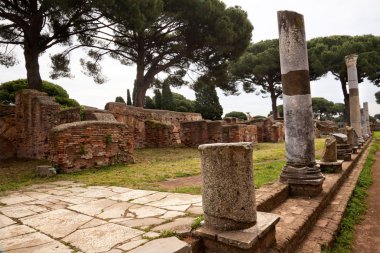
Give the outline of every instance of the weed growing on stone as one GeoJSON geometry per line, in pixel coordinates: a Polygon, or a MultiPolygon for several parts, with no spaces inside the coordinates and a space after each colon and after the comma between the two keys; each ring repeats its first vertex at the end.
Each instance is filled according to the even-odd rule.
{"type": "Polygon", "coordinates": [[[202,216],[199,216],[196,218],[191,226],[192,229],[194,230],[200,227],[201,227],[202,222],[204,219],[204,215],[200,215],[202,216]]]}
{"type": "Polygon", "coordinates": [[[375,161],[375,153],[379,150],[380,146],[380,132],[376,132],[375,137],[376,141],[370,148],[369,154],[365,163],[362,171],[360,175],[356,186],[351,197],[344,215],[338,235],[334,244],[332,248],[327,248],[323,249],[323,253],[330,253],[351,252],[351,249],[354,238],[355,229],[355,225],[359,224],[361,220],[367,209],[367,205],[365,200],[367,195],[367,191],[373,180],[372,177],[372,167],[375,161]]]}

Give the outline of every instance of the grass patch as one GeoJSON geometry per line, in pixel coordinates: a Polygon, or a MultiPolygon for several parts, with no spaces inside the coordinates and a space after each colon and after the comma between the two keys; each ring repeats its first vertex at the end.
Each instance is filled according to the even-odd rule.
{"type": "Polygon", "coordinates": [[[331,248],[326,248],[321,252],[328,253],[334,253],[351,252],[355,231],[355,225],[361,223],[362,217],[365,213],[367,209],[367,204],[365,200],[366,199],[368,187],[371,185],[373,180],[372,175],[372,167],[375,161],[375,154],[379,149],[380,132],[375,132],[375,141],[370,148],[369,154],[367,158],[362,171],[360,175],[356,186],[351,197],[344,215],[338,235],[334,244],[331,248]]]}
{"type": "Polygon", "coordinates": [[[202,222],[204,219],[204,215],[200,215],[202,216],[199,216],[196,218],[191,226],[192,229],[194,230],[200,227],[202,222]]]}
{"type": "MultiPolygon", "coordinates": [[[[69,174],[59,174],[52,178],[37,178],[35,175],[35,169],[36,165],[49,164],[47,161],[31,160],[7,160],[1,163],[0,170],[0,192],[7,190],[13,190],[33,184],[59,180],[69,180],[78,181],[90,185],[102,185],[119,186],[139,189],[162,190],[158,183],[168,179],[200,175],[200,160],[198,148],[172,147],[170,148],[140,149],[135,149],[135,155],[136,163],[128,165],[118,165],[105,167],[98,169],[91,169],[69,174]]],[[[285,143],[259,143],[254,145],[253,157],[254,163],[254,169],[255,187],[258,188],[265,184],[270,183],[277,180],[285,163],[285,143]]],[[[195,194],[201,194],[201,190],[200,186],[193,186],[189,187],[179,187],[173,191],[177,192],[195,194]]],[[[324,139],[316,139],[315,143],[317,156],[323,150],[324,139]]]]}

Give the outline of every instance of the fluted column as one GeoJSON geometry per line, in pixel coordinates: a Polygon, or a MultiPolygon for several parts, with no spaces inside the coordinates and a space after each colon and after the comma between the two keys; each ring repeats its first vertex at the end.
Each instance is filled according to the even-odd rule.
{"type": "Polygon", "coordinates": [[[308,57],[303,15],[289,11],[278,11],[279,41],[280,59],[282,79],[285,129],[286,163],[280,176],[280,180],[289,184],[291,194],[296,195],[317,196],[322,190],[322,186],[324,177],[316,165],[315,159],[314,136],[312,104],[310,89],[308,57]]]}
{"type": "Polygon", "coordinates": [[[362,134],[361,123],[360,104],[359,95],[358,82],[357,67],[356,67],[358,55],[353,54],[345,57],[345,62],[346,62],[348,78],[349,92],[350,114],[350,121],[351,125],[354,129],[358,137],[358,143],[363,143],[364,142],[362,134]]]}

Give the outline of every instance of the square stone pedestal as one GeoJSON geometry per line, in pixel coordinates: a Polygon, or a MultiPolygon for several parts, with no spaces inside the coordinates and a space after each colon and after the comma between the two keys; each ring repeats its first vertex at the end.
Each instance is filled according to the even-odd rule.
{"type": "Polygon", "coordinates": [[[342,171],[342,165],[344,161],[342,160],[338,160],[335,162],[324,162],[316,160],[317,164],[319,165],[322,172],[333,173],[338,173],[342,171]]]}
{"type": "Polygon", "coordinates": [[[257,212],[257,223],[250,228],[242,230],[226,231],[216,230],[206,226],[201,227],[194,232],[194,235],[201,238],[204,251],[204,253],[242,253],[265,252],[270,248],[275,245],[275,226],[280,219],[278,215],[270,213],[257,212]]]}
{"type": "Polygon", "coordinates": [[[354,146],[353,148],[352,146],[352,154],[357,154],[358,152],[358,146],[354,146]]]}

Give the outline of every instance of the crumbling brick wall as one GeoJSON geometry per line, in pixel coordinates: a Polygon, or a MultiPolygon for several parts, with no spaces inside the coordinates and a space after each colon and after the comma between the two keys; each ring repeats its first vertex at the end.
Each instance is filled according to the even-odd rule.
{"type": "Polygon", "coordinates": [[[254,125],[249,125],[237,124],[235,125],[224,125],[223,128],[223,142],[227,142],[225,143],[232,142],[257,142],[257,127],[254,125]]]}
{"type": "Polygon", "coordinates": [[[133,154],[133,137],[125,124],[116,122],[94,121],[83,121],[59,125],[51,129],[49,141],[50,151],[50,160],[60,168],[63,172],[67,173],[87,168],[96,167],[120,163],[130,163],[134,161],[133,154]]]}
{"type": "Polygon", "coordinates": [[[145,121],[152,120],[171,125],[173,126],[173,144],[181,144],[180,132],[181,126],[180,127],[181,122],[202,120],[201,114],[195,113],[189,113],[175,112],[163,110],[159,110],[145,109],[137,107],[129,106],[123,103],[110,102],[106,105],[105,109],[114,115],[118,122],[122,122],[128,125],[134,132],[135,148],[141,148],[146,146],[146,141],[145,121]]]}
{"type": "Polygon", "coordinates": [[[174,127],[172,125],[152,120],[149,120],[145,121],[145,137],[146,147],[167,147],[172,145],[175,140],[173,136],[173,129],[174,127]]]}
{"type": "Polygon", "coordinates": [[[275,143],[277,142],[281,142],[285,140],[285,133],[283,123],[280,121],[274,121],[273,119],[269,118],[259,118],[261,119],[256,119],[249,122],[248,124],[257,126],[257,141],[261,143],[262,142],[271,142],[275,143]]]}
{"type": "Polygon", "coordinates": [[[15,106],[0,105],[0,159],[5,159],[13,157],[16,155],[17,135],[16,127],[15,112],[15,106]]]}
{"type": "Polygon", "coordinates": [[[183,144],[190,147],[195,147],[201,144],[204,144],[208,142],[207,123],[204,119],[199,121],[194,121],[182,122],[181,125],[181,140],[182,144],[183,144]]]}
{"type": "Polygon", "coordinates": [[[76,107],[74,108],[70,108],[60,111],[59,116],[59,123],[62,124],[76,122],[81,121],[80,114],[80,107],[76,107]]]}
{"type": "Polygon", "coordinates": [[[18,136],[17,149],[17,157],[28,158],[37,158],[35,159],[47,158],[48,152],[48,133],[50,129],[60,123],[59,115],[60,111],[60,107],[58,103],[54,102],[54,98],[50,97],[45,93],[34,90],[25,89],[17,93],[16,98],[16,128],[18,136]]]}

